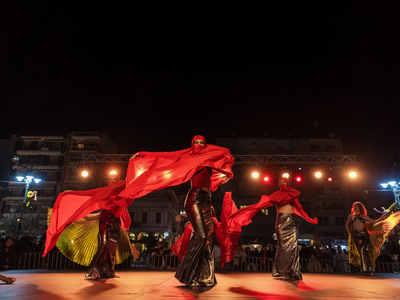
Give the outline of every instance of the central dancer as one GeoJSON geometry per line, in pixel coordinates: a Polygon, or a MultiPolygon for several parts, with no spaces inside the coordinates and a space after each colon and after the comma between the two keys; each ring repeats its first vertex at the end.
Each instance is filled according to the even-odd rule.
{"type": "MultiPolygon", "coordinates": [[[[211,204],[211,195],[210,188],[212,171],[210,167],[202,167],[191,177],[191,188],[186,197],[184,207],[186,213],[192,226],[194,234],[189,243],[188,250],[177,270],[175,277],[181,282],[187,285],[194,286],[213,286],[216,282],[214,271],[215,269],[213,251],[214,245],[213,243],[215,235],[212,209],[211,204]]],[[[201,149],[205,147],[206,142],[203,136],[196,136],[192,141],[193,152],[198,153],[201,149]]]]}
{"type": "Polygon", "coordinates": [[[193,229],[194,234],[189,243],[187,251],[179,266],[175,276],[179,281],[189,286],[213,286],[216,282],[214,272],[213,243],[215,235],[211,203],[211,192],[215,191],[219,186],[233,177],[232,168],[234,160],[228,149],[214,145],[208,144],[203,136],[197,135],[192,139],[191,148],[172,152],[139,152],[132,156],[127,171],[127,188],[119,194],[123,206],[128,206],[137,198],[154,191],[181,184],[190,180],[191,188],[187,195],[185,202],[185,209],[193,229]]]}

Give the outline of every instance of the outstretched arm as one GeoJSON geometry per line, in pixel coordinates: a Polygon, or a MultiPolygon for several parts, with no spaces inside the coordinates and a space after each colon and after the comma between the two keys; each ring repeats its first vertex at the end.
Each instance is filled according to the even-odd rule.
{"type": "Polygon", "coordinates": [[[311,219],[308,215],[304,210],[297,198],[294,198],[294,202],[293,200],[294,205],[294,209],[295,213],[299,215],[307,221],[313,224],[318,224],[318,222],[317,218],[311,219]]]}

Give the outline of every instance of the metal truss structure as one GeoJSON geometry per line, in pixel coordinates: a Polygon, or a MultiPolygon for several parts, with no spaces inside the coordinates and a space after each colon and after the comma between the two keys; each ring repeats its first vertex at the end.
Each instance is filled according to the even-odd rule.
{"type": "MultiPolygon", "coordinates": [[[[357,155],[234,155],[235,163],[236,165],[257,164],[291,165],[329,165],[331,166],[347,164],[357,164],[357,155]]],[[[83,154],[81,164],[98,163],[128,163],[132,154],[83,154]]]]}

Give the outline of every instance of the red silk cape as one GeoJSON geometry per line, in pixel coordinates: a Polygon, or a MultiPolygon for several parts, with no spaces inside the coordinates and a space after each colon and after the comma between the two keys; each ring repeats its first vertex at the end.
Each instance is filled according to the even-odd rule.
{"type": "Polygon", "coordinates": [[[205,167],[210,167],[213,172],[211,176],[211,191],[215,191],[219,186],[233,177],[232,167],[234,160],[228,149],[210,144],[208,144],[196,153],[191,148],[170,152],[139,152],[138,156],[131,159],[128,166],[126,178],[127,186],[119,195],[119,205],[127,207],[133,202],[135,198],[144,196],[151,192],[187,182],[195,173],[199,169],[205,167]]]}
{"type": "MultiPolygon", "coordinates": [[[[231,192],[227,192],[224,197],[223,206],[221,216],[221,223],[213,216],[214,228],[216,235],[221,251],[221,268],[223,268],[224,264],[230,262],[234,257],[236,249],[238,245],[241,232],[241,226],[232,223],[228,224],[228,219],[234,212],[238,211],[236,206],[231,196],[231,192]]],[[[184,232],[181,236],[174,244],[170,249],[175,253],[180,260],[182,260],[186,254],[188,247],[189,242],[192,234],[192,225],[189,223],[184,232]]]]}
{"type": "Polygon", "coordinates": [[[270,195],[263,195],[258,203],[245,207],[239,210],[235,213],[230,216],[228,223],[236,225],[243,226],[247,225],[252,222],[251,218],[260,211],[265,208],[282,203],[291,203],[293,206],[295,214],[303,218],[310,223],[314,224],[318,224],[317,218],[311,219],[308,215],[304,210],[298,200],[300,192],[288,186],[282,185],[280,191],[277,191],[270,195]]]}
{"type": "Polygon", "coordinates": [[[53,208],[49,227],[48,227],[46,235],[46,242],[43,257],[55,246],[59,236],[66,227],[73,222],[83,218],[89,214],[97,210],[110,210],[116,217],[120,217],[121,221],[121,227],[124,229],[129,230],[131,219],[126,207],[118,207],[114,202],[115,198],[125,187],[125,181],[120,181],[116,183],[102,188],[83,191],[69,191],[59,194],[53,208]]]}

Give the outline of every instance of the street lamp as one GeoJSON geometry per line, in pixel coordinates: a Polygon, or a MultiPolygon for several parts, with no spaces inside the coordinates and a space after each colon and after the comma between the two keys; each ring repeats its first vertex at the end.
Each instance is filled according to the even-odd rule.
{"type": "Polygon", "coordinates": [[[394,195],[395,201],[388,209],[388,210],[384,212],[387,212],[395,210],[400,210],[400,190],[399,183],[395,181],[390,181],[388,182],[379,184],[385,189],[387,188],[391,188],[394,195]]]}
{"type": "Polygon", "coordinates": [[[22,203],[21,214],[20,212],[20,217],[18,220],[18,227],[17,238],[19,238],[21,227],[23,214],[24,212],[27,200],[27,196],[29,189],[29,187],[33,180],[37,185],[41,180],[42,179],[36,178],[33,176],[28,175],[26,176],[16,176],[16,179],[20,182],[25,181],[26,184],[25,189],[24,199],[22,203]]]}

